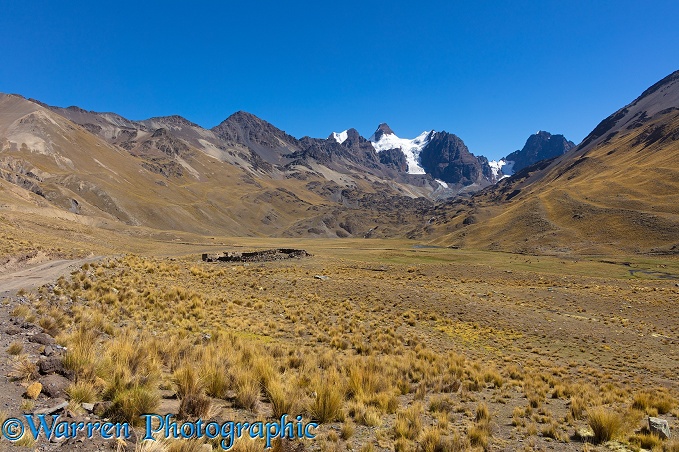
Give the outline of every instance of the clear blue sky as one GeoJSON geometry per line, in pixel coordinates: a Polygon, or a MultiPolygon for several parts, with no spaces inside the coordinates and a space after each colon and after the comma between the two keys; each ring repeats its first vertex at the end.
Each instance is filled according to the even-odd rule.
{"type": "Polygon", "coordinates": [[[539,129],[563,134],[577,143],[609,114],[628,103],[649,86],[679,67],[679,1],[442,1],[248,2],[222,1],[172,2],[0,1],[0,92],[16,93],[58,106],[77,105],[88,110],[113,111],[133,120],[177,113],[203,126],[212,128],[237,109],[252,112],[295,136],[325,137],[331,132],[353,127],[368,137],[380,122],[387,122],[400,137],[413,137],[427,129],[445,130],[460,135],[473,153],[498,158],[522,146],[529,135],[539,129]]]}

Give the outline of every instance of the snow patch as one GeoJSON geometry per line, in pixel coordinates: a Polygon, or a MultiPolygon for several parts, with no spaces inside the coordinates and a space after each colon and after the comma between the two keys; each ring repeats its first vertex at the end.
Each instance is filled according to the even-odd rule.
{"type": "Polygon", "coordinates": [[[513,169],[515,162],[513,161],[506,161],[502,169],[503,174],[507,177],[513,175],[514,173],[514,169],[513,169]]]}
{"type": "Polygon", "coordinates": [[[513,168],[515,161],[508,161],[501,159],[498,161],[493,160],[488,162],[496,180],[497,181],[501,180],[514,174],[513,168]]]}
{"type": "Polygon", "coordinates": [[[394,134],[383,134],[379,140],[375,140],[375,135],[371,136],[370,139],[376,151],[379,152],[394,149],[401,149],[406,158],[408,166],[408,173],[413,174],[425,174],[425,171],[420,162],[420,154],[422,150],[429,142],[431,131],[423,131],[420,135],[413,139],[403,139],[398,137],[394,134]]]}
{"type": "Polygon", "coordinates": [[[344,131],[339,133],[333,132],[332,135],[335,140],[340,144],[347,140],[348,136],[347,130],[344,131]]]}
{"type": "Polygon", "coordinates": [[[448,184],[445,182],[439,179],[435,179],[435,181],[439,183],[443,188],[449,188],[448,184]]]}

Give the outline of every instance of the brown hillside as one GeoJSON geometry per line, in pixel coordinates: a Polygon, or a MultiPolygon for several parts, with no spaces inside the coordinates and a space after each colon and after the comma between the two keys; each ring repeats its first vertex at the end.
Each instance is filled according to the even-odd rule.
{"type": "MultiPolygon", "coordinates": [[[[467,208],[447,221],[438,221],[436,231],[442,234],[441,243],[478,248],[497,249],[525,252],[563,252],[598,253],[615,251],[638,252],[679,252],[679,70],[652,87],[631,104],[607,118],[576,148],[551,162],[535,165],[477,195],[471,208],[467,208]]],[[[454,203],[447,210],[459,209],[459,204],[454,203]]]]}

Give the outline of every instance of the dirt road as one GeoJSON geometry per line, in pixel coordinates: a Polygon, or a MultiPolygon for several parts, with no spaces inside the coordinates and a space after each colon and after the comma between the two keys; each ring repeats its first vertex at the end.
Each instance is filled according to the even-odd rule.
{"type": "Polygon", "coordinates": [[[99,259],[99,257],[88,257],[88,258],[69,260],[55,260],[43,263],[33,267],[23,269],[12,273],[4,274],[0,274],[0,299],[14,295],[19,290],[23,288],[28,290],[53,281],[86,263],[99,259]]]}

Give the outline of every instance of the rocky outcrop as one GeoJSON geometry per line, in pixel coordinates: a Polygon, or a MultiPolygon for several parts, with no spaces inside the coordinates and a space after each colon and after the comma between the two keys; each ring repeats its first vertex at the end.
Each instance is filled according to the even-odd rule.
{"type": "Polygon", "coordinates": [[[227,142],[240,144],[249,148],[261,155],[268,160],[263,154],[274,152],[278,154],[287,154],[299,150],[299,143],[297,139],[254,115],[243,111],[240,111],[233,114],[217,126],[211,129],[218,137],[227,142]]]}
{"type": "Polygon", "coordinates": [[[486,159],[481,160],[472,154],[462,140],[455,135],[444,131],[432,133],[429,141],[420,154],[421,163],[426,172],[435,178],[451,184],[466,186],[476,183],[490,183],[490,178],[485,179],[483,175],[493,175],[486,159]]]}
{"type": "Polygon", "coordinates": [[[653,417],[649,417],[648,420],[649,427],[649,431],[657,435],[663,439],[670,439],[671,435],[668,421],[664,419],[653,417]]]}
{"type": "Polygon", "coordinates": [[[189,147],[180,139],[175,137],[164,128],[159,128],[152,134],[151,138],[143,142],[140,149],[145,152],[153,150],[157,150],[169,156],[181,156],[189,151],[189,147]]]}
{"type": "Polygon", "coordinates": [[[513,169],[515,173],[542,160],[554,158],[563,154],[575,147],[574,143],[568,140],[562,134],[553,135],[548,132],[540,131],[528,138],[523,148],[508,155],[504,160],[514,162],[513,169]]]}
{"type": "Polygon", "coordinates": [[[377,169],[380,165],[380,158],[370,142],[361,136],[356,129],[350,129],[346,131],[348,137],[342,143],[338,143],[332,136],[325,140],[306,137],[302,138],[299,143],[300,150],[287,156],[294,159],[295,164],[312,159],[322,164],[326,165],[332,162],[339,162],[342,160],[363,166],[369,169],[377,169]]]}
{"type": "Polygon", "coordinates": [[[394,169],[400,172],[408,172],[408,167],[407,160],[405,155],[401,149],[389,149],[391,150],[380,151],[379,156],[380,162],[384,165],[394,169]]]}

